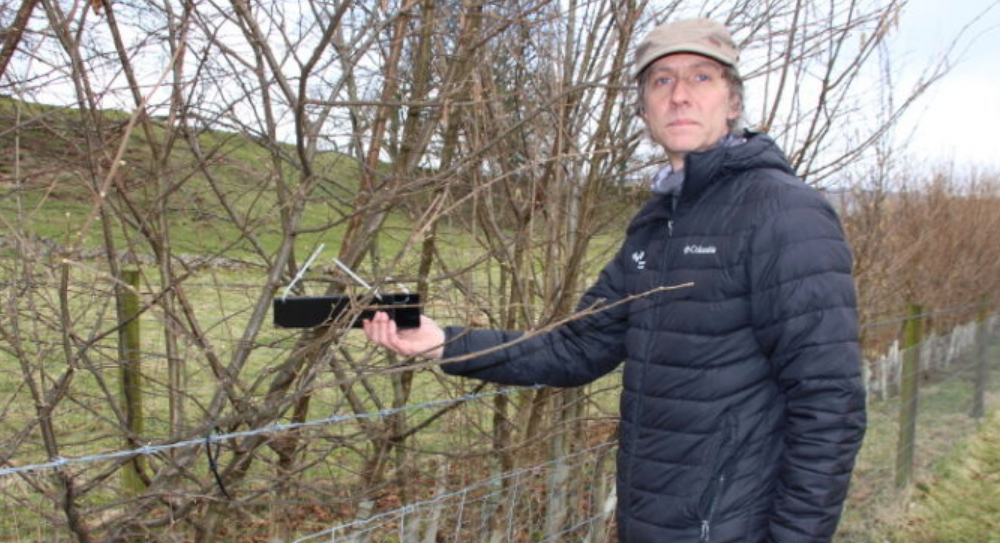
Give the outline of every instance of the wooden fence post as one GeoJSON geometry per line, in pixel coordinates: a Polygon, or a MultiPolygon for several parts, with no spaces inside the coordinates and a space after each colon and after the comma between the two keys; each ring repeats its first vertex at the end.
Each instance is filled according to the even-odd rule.
{"type": "MultiPolygon", "coordinates": [[[[123,293],[122,308],[123,330],[120,336],[123,342],[122,354],[123,358],[120,367],[120,400],[125,419],[125,446],[130,449],[138,446],[135,436],[143,435],[144,430],[141,377],[141,343],[138,290],[140,286],[140,273],[136,270],[124,270],[121,275],[127,287],[120,289],[123,293]]],[[[145,457],[137,456],[123,466],[122,477],[123,490],[128,495],[139,494],[144,488],[144,484],[139,474],[145,463],[145,457]]]]}
{"type": "Polygon", "coordinates": [[[989,341],[987,304],[985,301],[980,304],[975,333],[975,360],[976,368],[973,386],[974,386],[973,403],[970,416],[975,419],[980,419],[984,416],[985,408],[985,396],[987,388],[987,382],[989,378],[987,354],[987,345],[989,341]]]}
{"type": "Polygon", "coordinates": [[[901,374],[899,437],[897,447],[895,480],[897,488],[904,488],[911,482],[913,473],[920,362],[920,345],[923,333],[922,306],[910,303],[908,307],[908,315],[904,329],[903,362],[901,374]]]}

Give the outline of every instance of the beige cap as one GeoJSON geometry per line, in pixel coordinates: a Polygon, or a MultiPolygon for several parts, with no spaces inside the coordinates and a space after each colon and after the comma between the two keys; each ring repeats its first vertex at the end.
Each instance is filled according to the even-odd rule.
{"type": "Polygon", "coordinates": [[[661,57],[669,54],[685,52],[699,54],[716,60],[724,64],[735,67],[738,61],[739,52],[731,35],[724,25],[704,18],[685,20],[659,25],[647,34],[636,50],[636,61],[634,74],[636,77],[648,66],[661,57]]]}

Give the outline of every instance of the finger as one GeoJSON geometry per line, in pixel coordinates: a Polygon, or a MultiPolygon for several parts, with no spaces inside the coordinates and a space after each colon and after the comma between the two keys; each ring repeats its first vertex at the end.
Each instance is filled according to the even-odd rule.
{"type": "Polygon", "coordinates": [[[391,349],[397,353],[406,356],[412,355],[410,345],[400,334],[397,325],[394,320],[387,318],[385,323],[386,345],[391,349]]]}
{"type": "Polygon", "coordinates": [[[394,341],[393,333],[391,330],[390,326],[392,322],[387,313],[383,312],[378,312],[376,315],[376,323],[379,336],[380,344],[392,348],[392,344],[394,341]]]}
{"type": "Polygon", "coordinates": [[[381,344],[394,351],[400,354],[406,354],[408,349],[408,345],[399,335],[396,323],[385,313],[381,313],[378,320],[379,332],[379,337],[381,344]]]}
{"type": "Polygon", "coordinates": [[[382,313],[378,312],[371,319],[362,324],[365,331],[371,341],[379,345],[384,345],[385,343],[384,319],[380,317],[382,313]]]}

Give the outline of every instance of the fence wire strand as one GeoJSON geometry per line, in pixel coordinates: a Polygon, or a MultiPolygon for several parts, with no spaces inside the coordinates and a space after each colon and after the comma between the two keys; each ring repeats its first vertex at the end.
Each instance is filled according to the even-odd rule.
{"type": "Polygon", "coordinates": [[[433,401],[367,413],[344,415],[336,415],[321,419],[297,423],[275,424],[255,429],[228,433],[211,434],[206,437],[174,442],[160,445],[147,445],[137,448],[72,458],[60,457],[47,462],[0,469],[0,477],[16,474],[48,469],[57,469],[76,464],[82,464],[141,456],[147,456],[176,449],[212,444],[233,439],[251,437],[268,434],[276,434],[292,430],[321,426],[359,420],[391,417],[405,412],[446,406],[502,396],[543,388],[539,385],[523,387],[512,387],[486,393],[471,394],[451,399],[433,401]]]}

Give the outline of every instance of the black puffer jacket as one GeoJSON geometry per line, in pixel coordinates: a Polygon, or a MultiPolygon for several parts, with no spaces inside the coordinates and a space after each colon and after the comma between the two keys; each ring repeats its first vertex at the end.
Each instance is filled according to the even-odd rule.
{"type": "MultiPolygon", "coordinates": [[[[835,213],[822,196],[795,178],[779,148],[765,135],[750,134],[746,144],[687,155],[683,191],[676,203],[671,196],[655,196],[632,221],[623,247],[585,296],[579,307],[606,307],[546,333],[470,360],[445,364],[444,371],[505,384],[543,384],[565,387],[589,383],[625,361],[619,435],[618,484],[619,540],[625,543],[718,542],[828,542],[834,533],[865,424],[865,400],[861,379],[851,255],[835,213]],[[694,281],[694,287],[665,291],[656,288],[694,281]]],[[[477,352],[516,339],[519,333],[449,328],[445,357],[477,352]]]]}

